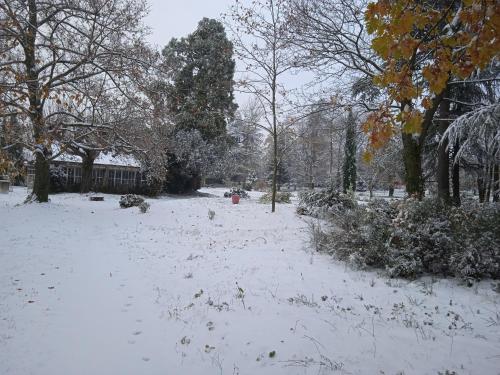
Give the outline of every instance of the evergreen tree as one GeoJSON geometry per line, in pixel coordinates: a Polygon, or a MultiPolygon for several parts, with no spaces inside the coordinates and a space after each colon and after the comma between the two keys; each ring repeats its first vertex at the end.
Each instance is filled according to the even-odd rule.
{"type": "Polygon", "coordinates": [[[345,194],[349,190],[356,191],[356,151],[357,147],[356,142],[356,125],[354,116],[351,109],[347,116],[346,127],[346,136],[344,152],[343,175],[343,189],[345,194]]]}
{"type": "Polygon", "coordinates": [[[167,105],[178,130],[198,130],[205,140],[210,140],[222,135],[226,134],[226,123],[233,118],[237,105],[233,102],[234,98],[233,93],[235,63],[233,59],[233,44],[227,39],[224,27],[221,23],[213,19],[203,18],[199,23],[196,30],[185,38],[177,39],[172,39],[163,51],[165,62],[172,72],[172,83],[167,86],[167,105]]]}
{"type": "MultiPolygon", "coordinates": [[[[167,109],[173,120],[175,128],[174,140],[180,133],[183,137],[196,138],[199,133],[208,148],[211,143],[226,144],[226,124],[233,119],[237,106],[234,102],[233,92],[235,63],[233,59],[233,44],[227,39],[224,27],[221,23],[213,19],[203,18],[194,32],[186,37],[179,39],[172,39],[162,52],[167,70],[171,72],[170,80],[165,89],[167,109]]],[[[186,163],[180,155],[169,149],[168,172],[166,190],[173,193],[180,193],[192,191],[200,187],[200,175],[208,171],[201,169],[194,169],[186,163]]]]}

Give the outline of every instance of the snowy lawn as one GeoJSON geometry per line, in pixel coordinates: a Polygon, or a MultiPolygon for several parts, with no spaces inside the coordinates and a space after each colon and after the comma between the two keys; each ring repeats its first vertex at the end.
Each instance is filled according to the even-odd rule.
{"type": "Polygon", "coordinates": [[[295,205],[279,205],[276,214],[257,202],[257,194],[235,206],[221,196],[223,189],[204,190],[220,197],[173,198],[151,199],[151,211],[142,215],[137,208],[118,209],[119,196],[105,195],[105,202],[90,202],[87,197],[76,194],[54,195],[50,204],[15,205],[23,200],[25,189],[16,189],[12,194],[0,196],[0,375],[173,374],[436,374],[449,370],[461,374],[500,374],[500,295],[492,291],[490,281],[468,289],[451,280],[420,280],[412,282],[385,279],[374,273],[352,271],[322,255],[311,252],[307,240],[307,220],[294,214],[295,205]],[[209,220],[208,209],[215,211],[214,220],[209,220]]]}

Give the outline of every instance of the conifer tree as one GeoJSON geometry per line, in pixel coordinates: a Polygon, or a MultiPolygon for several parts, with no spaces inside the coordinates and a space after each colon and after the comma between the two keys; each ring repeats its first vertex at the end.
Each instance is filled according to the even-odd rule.
{"type": "Polygon", "coordinates": [[[356,142],[356,125],[354,116],[351,109],[348,114],[346,125],[346,136],[344,152],[343,173],[343,189],[345,194],[348,191],[356,191],[356,151],[357,147],[356,142]]]}
{"type": "Polygon", "coordinates": [[[235,63],[233,59],[233,44],[227,39],[224,27],[221,23],[213,19],[203,18],[199,23],[197,29],[191,34],[184,38],[171,40],[169,44],[164,48],[163,53],[166,65],[172,68],[172,83],[167,86],[167,105],[173,116],[175,124],[178,130],[198,130],[206,141],[226,134],[226,123],[233,118],[237,106],[234,102],[233,92],[235,63]]]}

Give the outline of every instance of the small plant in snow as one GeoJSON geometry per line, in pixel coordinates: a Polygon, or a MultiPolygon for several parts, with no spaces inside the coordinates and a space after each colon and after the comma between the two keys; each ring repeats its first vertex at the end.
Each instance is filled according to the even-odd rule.
{"type": "Polygon", "coordinates": [[[145,201],[144,198],[134,194],[128,194],[120,197],[119,204],[121,208],[139,207],[142,203],[146,202],[145,201]]]}
{"type": "Polygon", "coordinates": [[[288,302],[291,304],[303,305],[309,307],[314,308],[318,307],[318,305],[311,297],[310,301],[306,296],[302,294],[298,294],[296,297],[292,297],[288,298],[288,302]]]}
{"type": "Polygon", "coordinates": [[[194,297],[194,298],[198,298],[202,296],[203,294],[204,293],[202,289],[200,289],[200,291],[195,294],[194,297]]]}
{"type": "Polygon", "coordinates": [[[245,302],[244,297],[245,299],[245,293],[244,289],[241,288],[237,282],[236,281],[237,291],[236,298],[241,299],[244,309],[246,309],[245,302]]]}
{"type": "Polygon", "coordinates": [[[213,221],[212,220],[214,219],[215,215],[215,211],[214,211],[210,209],[208,211],[208,216],[209,220],[213,221]]]}
{"type": "Polygon", "coordinates": [[[138,206],[141,213],[146,213],[150,208],[150,204],[147,202],[143,202],[138,206]]]}

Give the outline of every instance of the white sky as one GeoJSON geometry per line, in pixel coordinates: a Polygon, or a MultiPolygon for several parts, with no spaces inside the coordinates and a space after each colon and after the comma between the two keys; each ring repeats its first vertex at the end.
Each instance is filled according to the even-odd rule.
{"type": "Polygon", "coordinates": [[[150,12],[144,23],[151,28],[150,42],[162,48],[174,37],[178,38],[187,35],[195,30],[199,21],[204,17],[219,19],[221,14],[227,11],[230,5],[234,3],[234,0],[149,0],[150,12]]]}

